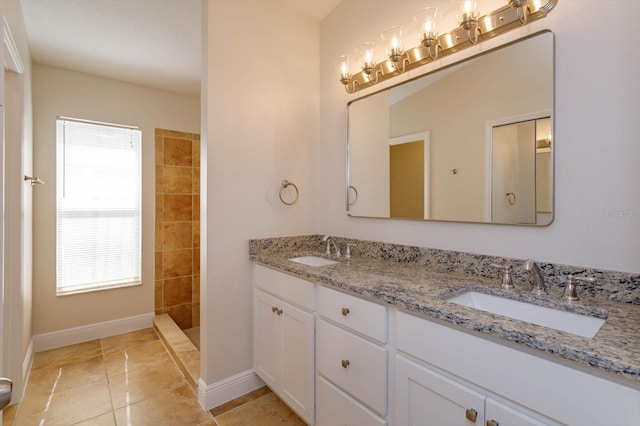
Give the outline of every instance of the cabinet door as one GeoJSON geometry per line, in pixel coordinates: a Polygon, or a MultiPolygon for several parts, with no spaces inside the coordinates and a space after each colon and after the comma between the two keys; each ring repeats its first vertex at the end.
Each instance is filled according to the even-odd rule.
{"type": "Polygon", "coordinates": [[[310,424],[314,423],[314,342],[315,338],[314,329],[314,316],[287,303],[281,302],[283,329],[283,362],[282,397],[300,416],[310,424]]]}
{"type": "Polygon", "coordinates": [[[559,424],[548,419],[540,420],[527,415],[515,408],[489,398],[487,398],[485,402],[485,416],[487,420],[486,426],[540,426],[559,425],[559,424]]]}
{"type": "Polygon", "coordinates": [[[278,299],[259,290],[254,290],[254,370],[265,382],[272,389],[277,390],[281,385],[283,366],[283,345],[282,318],[275,309],[282,309],[283,302],[278,299]]]}
{"type": "Polygon", "coordinates": [[[401,356],[396,356],[395,365],[395,425],[402,426],[436,425],[459,426],[484,425],[484,396],[440,374],[401,356]]]}

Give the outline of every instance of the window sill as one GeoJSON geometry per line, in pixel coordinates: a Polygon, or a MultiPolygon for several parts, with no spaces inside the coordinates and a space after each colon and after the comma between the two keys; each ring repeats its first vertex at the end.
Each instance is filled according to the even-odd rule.
{"type": "Polygon", "coordinates": [[[125,288],[128,287],[133,287],[142,285],[142,281],[128,281],[126,282],[105,283],[100,285],[93,285],[77,286],[69,288],[56,290],[56,296],[68,296],[108,290],[125,288]]]}

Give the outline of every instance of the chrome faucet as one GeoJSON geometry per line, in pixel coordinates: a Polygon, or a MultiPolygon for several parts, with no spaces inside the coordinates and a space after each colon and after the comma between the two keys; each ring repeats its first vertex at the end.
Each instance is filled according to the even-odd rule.
{"type": "Polygon", "coordinates": [[[335,256],[336,258],[340,258],[341,254],[340,250],[338,246],[330,235],[325,235],[322,239],[322,241],[327,243],[326,248],[326,254],[331,257],[331,245],[333,245],[335,252],[335,256]]]}
{"type": "Polygon", "coordinates": [[[532,272],[534,279],[534,285],[531,291],[537,295],[540,296],[548,293],[546,284],[542,272],[537,264],[532,260],[527,260],[525,263],[525,270],[532,272]]]}

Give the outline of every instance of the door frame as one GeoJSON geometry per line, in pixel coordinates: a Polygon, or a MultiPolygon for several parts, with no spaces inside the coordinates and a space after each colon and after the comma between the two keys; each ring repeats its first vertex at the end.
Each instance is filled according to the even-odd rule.
{"type": "MultiPolygon", "coordinates": [[[[20,400],[23,394],[31,358],[31,351],[23,358],[23,336],[24,332],[23,315],[23,250],[24,244],[20,243],[18,256],[20,261],[15,272],[6,270],[4,262],[9,252],[5,252],[7,220],[11,214],[7,210],[10,206],[7,202],[7,186],[11,185],[20,198],[15,216],[22,217],[24,189],[22,154],[20,156],[19,173],[13,170],[11,176],[5,176],[8,171],[6,163],[7,156],[6,141],[10,138],[18,138],[21,147],[24,136],[24,84],[23,75],[25,67],[6,18],[0,14],[2,45],[0,56],[3,66],[0,70],[0,105],[1,111],[0,140],[0,200],[1,206],[0,249],[0,328],[2,335],[0,342],[0,374],[10,377],[14,381],[12,403],[20,400]],[[11,273],[11,282],[5,282],[5,273],[11,273]],[[7,111],[6,103],[9,99],[14,106],[7,111]],[[6,90],[8,83],[10,90],[6,90]]],[[[10,204],[14,207],[16,199],[12,199],[10,204]]],[[[20,218],[20,234],[23,226],[20,218]]]]}

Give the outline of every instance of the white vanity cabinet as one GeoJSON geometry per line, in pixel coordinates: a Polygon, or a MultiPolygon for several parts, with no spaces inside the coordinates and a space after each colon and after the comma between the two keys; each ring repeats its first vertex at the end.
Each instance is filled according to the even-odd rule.
{"type": "Polygon", "coordinates": [[[254,370],[280,398],[284,401],[303,419],[310,424],[314,424],[315,404],[314,379],[315,372],[314,359],[314,284],[255,264],[254,269],[254,309],[253,358],[254,370]]]}
{"type": "Polygon", "coordinates": [[[473,389],[422,364],[413,361],[398,354],[395,361],[396,392],[395,398],[396,408],[396,415],[395,420],[397,425],[411,425],[426,424],[460,426],[473,424],[491,426],[542,426],[559,424],[547,419],[543,421],[530,416],[520,411],[516,408],[496,401],[473,389]]]}
{"type": "Polygon", "coordinates": [[[398,311],[395,330],[397,350],[394,362],[395,370],[395,425],[428,424],[505,426],[510,425],[579,425],[583,426],[618,425],[637,425],[640,418],[640,393],[637,389],[510,347],[428,320],[398,311]],[[473,412],[477,413],[476,421],[467,420],[467,415],[473,418],[473,412]]]}
{"type": "Polygon", "coordinates": [[[318,287],[318,310],[319,318],[317,326],[317,368],[318,372],[317,389],[317,425],[322,426],[350,425],[348,426],[386,425],[388,388],[387,383],[387,307],[323,287],[318,287]]]}
{"type": "Polygon", "coordinates": [[[540,355],[499,339],[465,331],[442,321],[427,319],[300,279],[256,264],[254,268],[254,370],[280,398],[310,425],[329,426],[398,426],[421,425],[534,426],[565,425],[598,426],[607,425],[640,426],[640,391],[638,387],[549,356],[540,355]]]}

